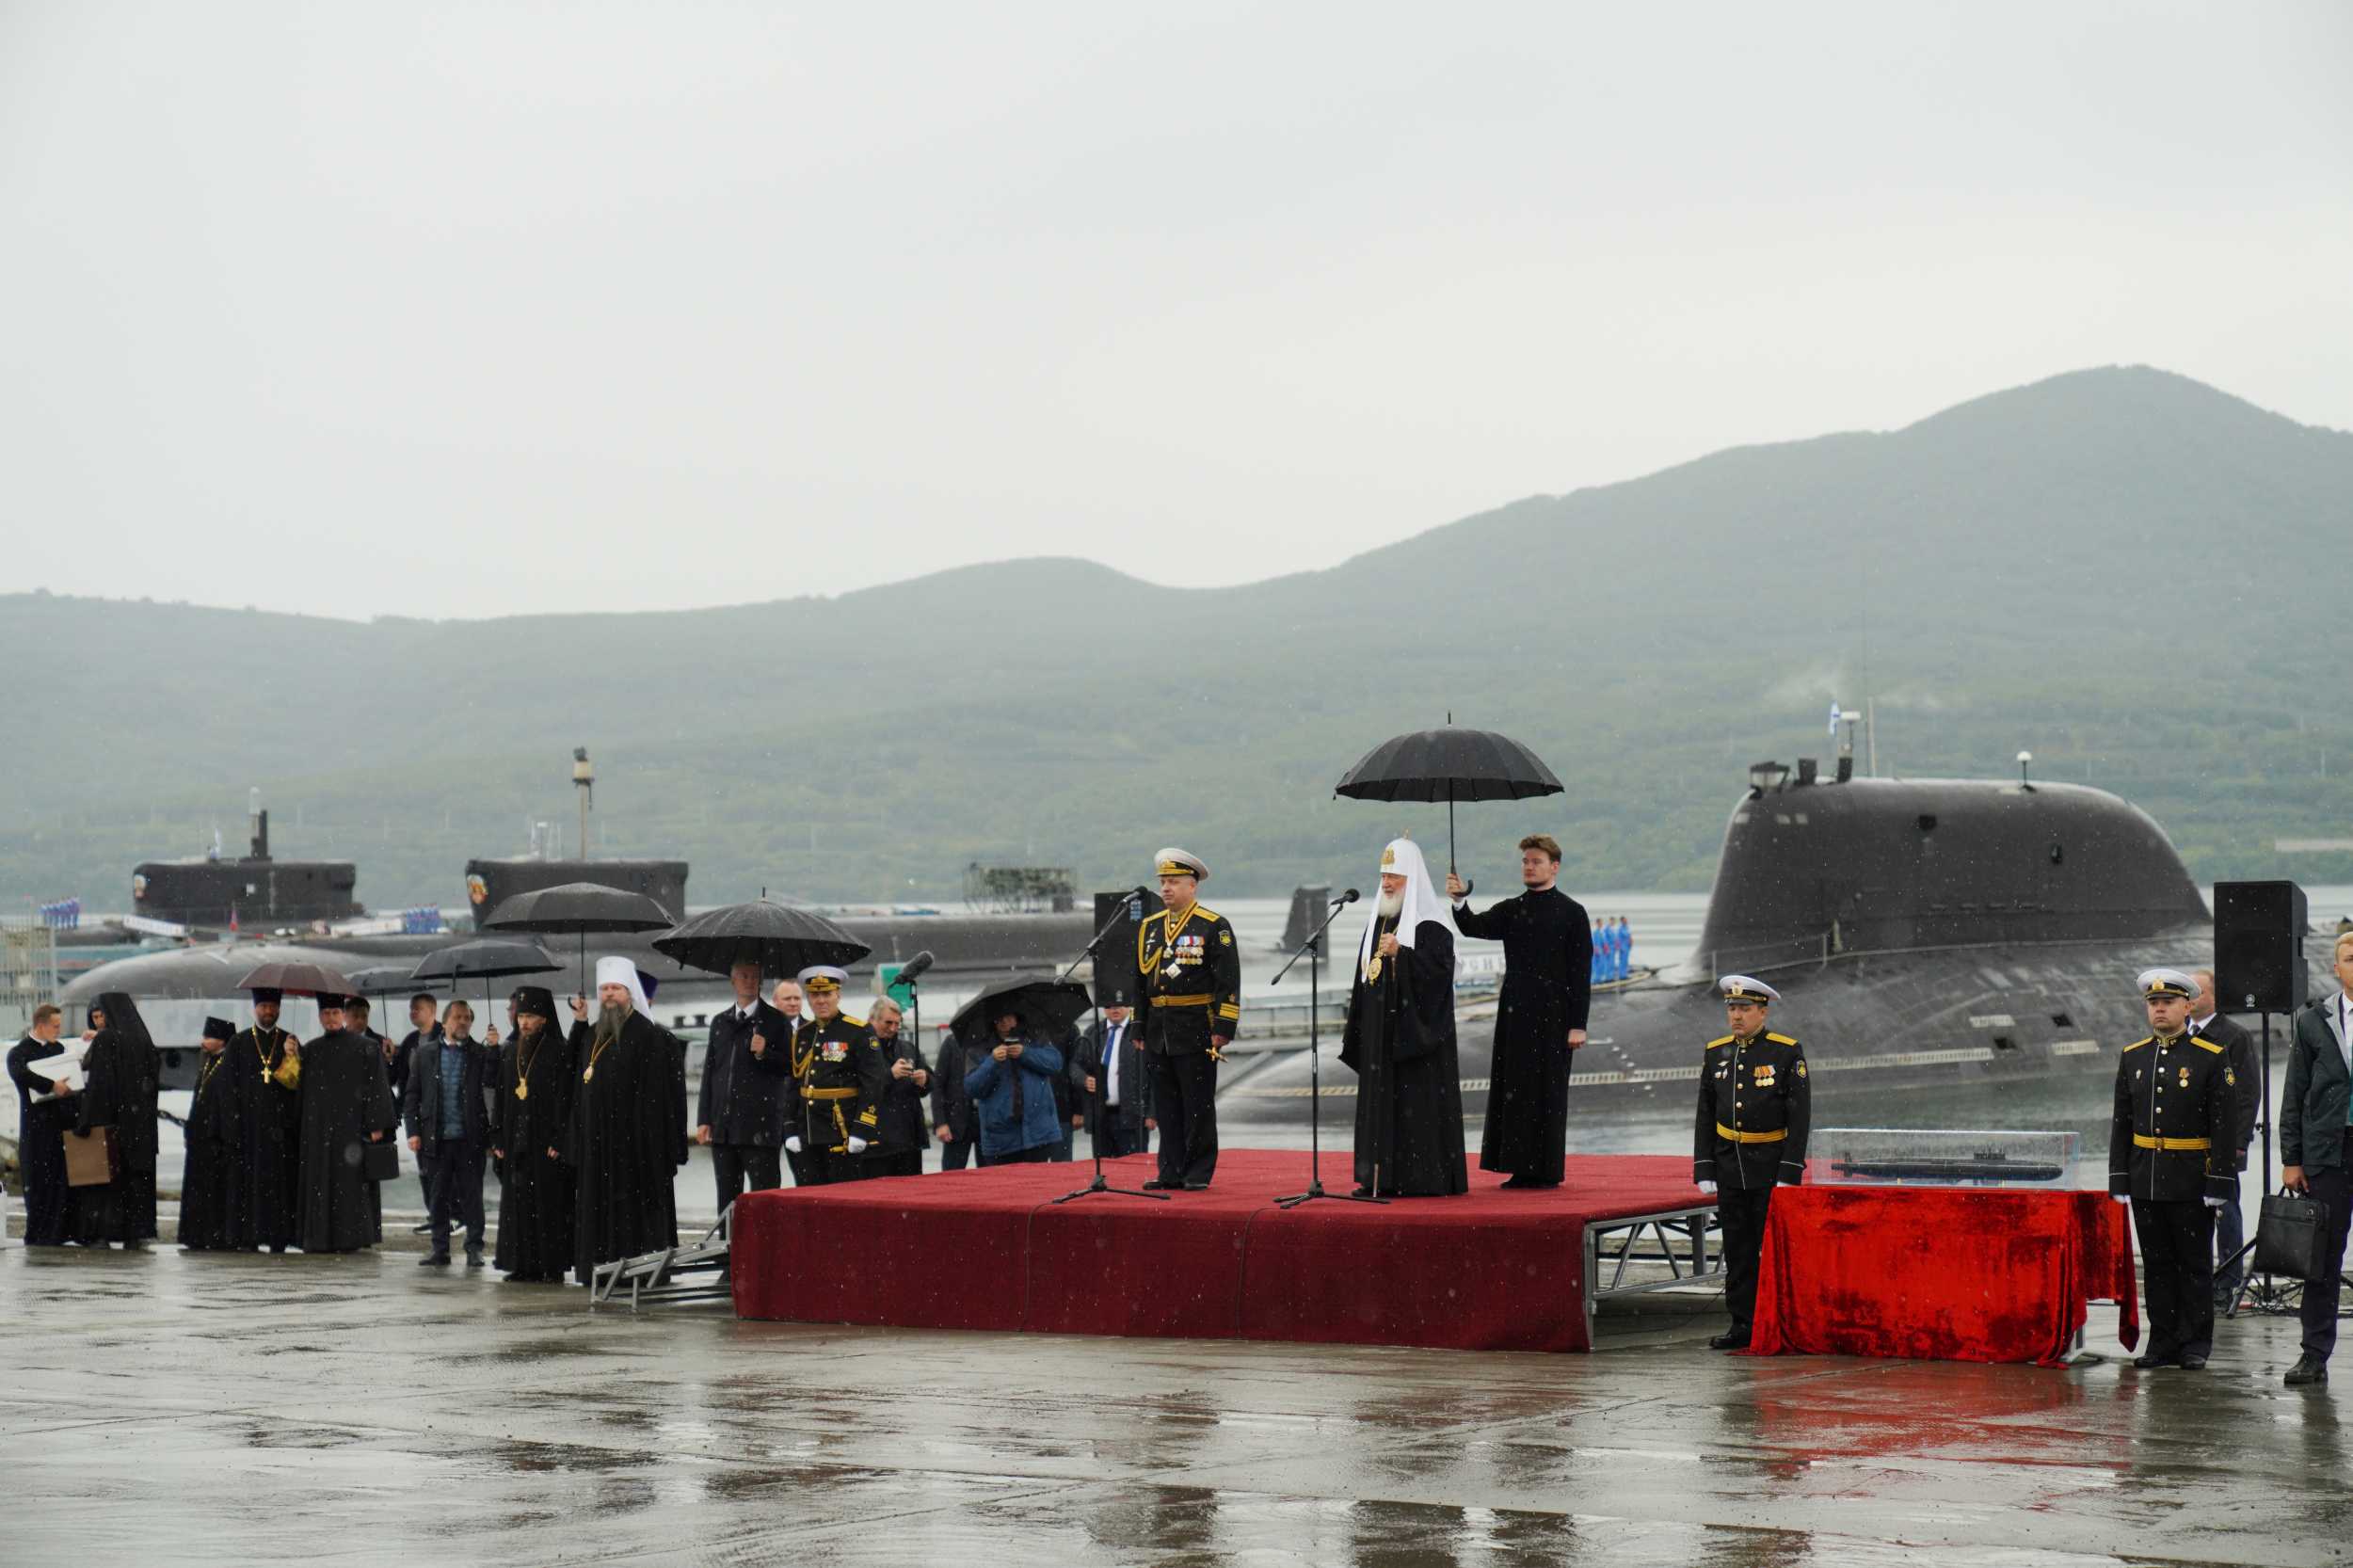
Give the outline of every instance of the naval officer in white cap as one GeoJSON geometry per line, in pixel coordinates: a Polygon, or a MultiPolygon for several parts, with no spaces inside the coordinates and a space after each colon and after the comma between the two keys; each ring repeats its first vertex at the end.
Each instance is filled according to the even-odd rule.
{"type": "Polygon", "coordinates": [[[1766,1030],[1768,1008],[1781,998],[1775,988],[1748,975],[1723,975],[1719,983],[1731,1032],[1708,1042],[1704,1050],[1695,1125],[1695,1183],[1717,1197],[1723,1241],[1730,1330],[1710,1339],[1710,1348],[1735,1351],[1750,1344],[1760,1256],[1770,1197],[1775,1185],[1802,1183],[1810,1122],[1810,1083],[1802,1048],[1795,1038],[1766,1030]]]}
{"type": "Polygon", "coordinates": [[[2110,1193],[2131,1206],[2141,1252],[2150,1339],[2133,1364],[2136,1368],[2202,1369],[2211,1352],[2214,1317],[2213,1250],[2214,1209],[2237,1201],[2234,1128],[2236,1079],[2225,1047],[2189,1032],[2188,1012],[2201,988],[2191,975],[2175,968],[2152,968],[2137,976],[2152,1032],[2120,1052],[2110,1142],[2110,1193]]]}
{"type": "Polygon", "coordinates": [[[1138,936],[1139,1002],[1161,1140],[1158,1176],[1142,1184],[1151,1190],[1206,1190],[1213,1177],[1218,1151],[1214,1096],[1216,1065],[1224,1047],[1239,1033],[1241,978],[1239,953],[1231,923],[1197,902],[1197,886],[1209,875],[1206,861],[1185,850],[1170,846],[1158,852],[1156,865],[1164,909],[1145,918],[1138,936]]]}

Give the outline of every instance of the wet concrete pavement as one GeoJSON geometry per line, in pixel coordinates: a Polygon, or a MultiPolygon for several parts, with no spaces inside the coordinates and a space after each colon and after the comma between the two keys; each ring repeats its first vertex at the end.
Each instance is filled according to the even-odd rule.
{"type": "MultiPolygon", "coordinates": [[[[1386,1568],[1599,1562],[1743,1568],[1803,1564],[2340,1563],[2353,1540],[2353,1453],[2339,1399],[2279,1386],[2297,1340],[2292,1320],[2226,1322],[2205,1374],[1720,1356],[1697,1346],[1716,1318],[1664,1315],[1589,1357],[906,1332],[738,1323],[720,1307],[587,1311],[582,1290],[501,1285],[494,1273],[427,1273],[405,1252],[313,1258],[39,1251],[0,1251],[8,1378],[0,1402],[1,1559],[10,1564],[328,1562],[947,1564],[1345,1564],[1386,1568]]],[[[2113,1334],[2113,1312],[2098,1312],[2093,1344],[2113,1334]]]]}

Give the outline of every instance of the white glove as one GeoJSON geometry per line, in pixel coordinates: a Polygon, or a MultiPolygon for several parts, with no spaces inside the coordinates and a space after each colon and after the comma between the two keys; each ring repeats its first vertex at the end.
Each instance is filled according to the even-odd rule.
{"type": "Polygon", "coordinates": [[[2128,1193],[2110,1193],[2112,1200],[2118,1204],[2129,1207],[2131,1199],[2128,1193]]]}
{"type": "Polygon", "coordinates": [[[1705,1179],[1696,1181],[1696,1185],[1703,1193],[1710,1195],[1716,1194],[1718,1191],[1718,1185],[1713,1179],[1705,1179]]]}
{"type": "Polygon", "coordinates": [[[796,1135],[788,1137],[783,1146],[791,1153],[798,1154],[804,1151],[801,1138],[796,1135]]]}
{"type": "Polygon", "coordinates": [[[853,1135],[847,1138],[846,1146],[849,1153],[853,1155],[862,1154],[868,1146],[867,1141],[859,1137],[853,1135]]]}
{"type": "Polygon", "coordinates": [[[2208,1196],[2203,1200],[2206,1208],[2219,1209],[2226,1207],[2228,1200],[2220,1197],[2208,1196]]]}

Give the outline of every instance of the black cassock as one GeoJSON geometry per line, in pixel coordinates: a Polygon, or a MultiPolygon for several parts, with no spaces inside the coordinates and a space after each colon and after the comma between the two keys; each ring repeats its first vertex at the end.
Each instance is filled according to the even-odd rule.
{"type": "Polygon", "coordinates": [[[595,1264],[677,1245],[674,1174],[688,1159],[682,1050],[673,1036],[632,1010],[616,1038],[600,1048],[587,1022],[576,1022],[571,1030],[572,1099],[565,1139],[556,1145],[575,1177],[576,1222],[571,1263],[580,1283],[592,1282],[595,1264]]]}
{"type": "Polygon", "coordinates": [[[1497,1018],[1481,1163],[1481,1169],[1554,1184],[1563,1179],[1568,1091],[1572,1064],[1567,1033],[1587,1026],[1591,989],[1592,933],[1584,907],[1556,888],[1526,892],[1477,915],[1461,904],[1454,910],[1455,926],[1464,936],[1502,941],[1507,964],[1497,1018]]]}
{"type": "Polygon", "coordinates": [[[504,1153],[494,1266],[520,1279],[559,1282],[572,1263],[575,1246],[574,1175],[570,1167],[548,1152],[565,1143],[578,1077],[569,1041],[549,1021],[536,1040],[511,1039],[502,1046],[494,1145],[504,1153]]]}
{"type": "Polygon", "coordinates": [[[280,1080],[291,1032],[247,1028],[229,1042],[208,1093],[221,1097],[220,1112],[234,1156],[228,1169],[223,1247],[242,1251],[262,1247],[281,1248],[297,1242],[298,1163],[296,1149],[303,1113],[299,1083],[290,1089],[280,1080]]]}
{"type": "MultiPolygon", "coordinates": [[[[1358,1074],[1354,1135],[1354,1172],[1359,1187],[1374,1188],[1383,1195],[1451,1195],[1468,1192],[1453,1002],[1454,958],[1452,934],[1437,921],[1424,921],[1417,928],[1415,944],[1382,961],[1378,978],[1368,983],[1361,965],[1353,980],[1340,1060],[1358,1074]]],[[[1394,933],[1394,917],[1380,920],[1375,938],[1394,933]]]]}
{"type": "Polygon", "coordinates": [[[54,1097],[36,1103],[33,1096],[54,1092],[55,1082],[30,1071],[30,1063],[58,1056],[60,1045],[26,1037],[10,1049],[6,1062],[20,1096],[19,1164],[23,1173],[27,1214],[26,1245],[62,1245],[67,1241],[71,1192],[67,1184],[63,1135],[75,1125],[76,1110],[72,1096],[54,1097]]]}
{"type": "MultiPolygon", "coordinates": [[[[84,1059],[88,1084],[78,1096],[77,1131],[108,1127],[118,1152],[117,1177],[107,1185],[73,1189],[70,1227],[73,1239],[86,1244],[135,1241],[156,1238],[157,1057],[141,1026],[138,1039],[112,1025],[98,1033],[84,1059]]],[[[104,999],[110,1020],[118,1003],[104,999]]]]}
{"type": "Polygon", "coordinates": [[[365,1034],[341,1030],[302,1046],[299,1052],[298,1240],[305,1253],[347,1252],[374,1245],[381,1240],[380,1191],[365,1175],[363,1148],[376,1131],[389,1139],[399,1122],[381,1046],[365,1034]]]}
{"type": "Polygon", "coordinates": [[[230,1248],[237,1171],[236,1127],[226,1083],[227,1047],[220,1052],[203,1055],[184,1131],[185,1147],[178,1235],[179,1245],[193,1250],[224,1250],[230,1248]]]}

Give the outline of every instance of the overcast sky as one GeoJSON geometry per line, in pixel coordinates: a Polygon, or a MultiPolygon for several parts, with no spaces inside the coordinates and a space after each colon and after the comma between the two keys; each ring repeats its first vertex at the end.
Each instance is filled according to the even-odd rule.
{"type": "Polygon", "coordinates": [[[1730,444],[1901,424],[1971,395],[2093,363],[2153,362],[2313,424],[2353,425],[2353,7],[2339,5],[1369,6],[866,5],[106,4],[0,2],[0,585],[371,616],[690,605],[849,588],[1011,554],[1081,554],[1160,583],[1214,585],[1315,567],[1517,497],[1629,477],[1730,444]]]}

